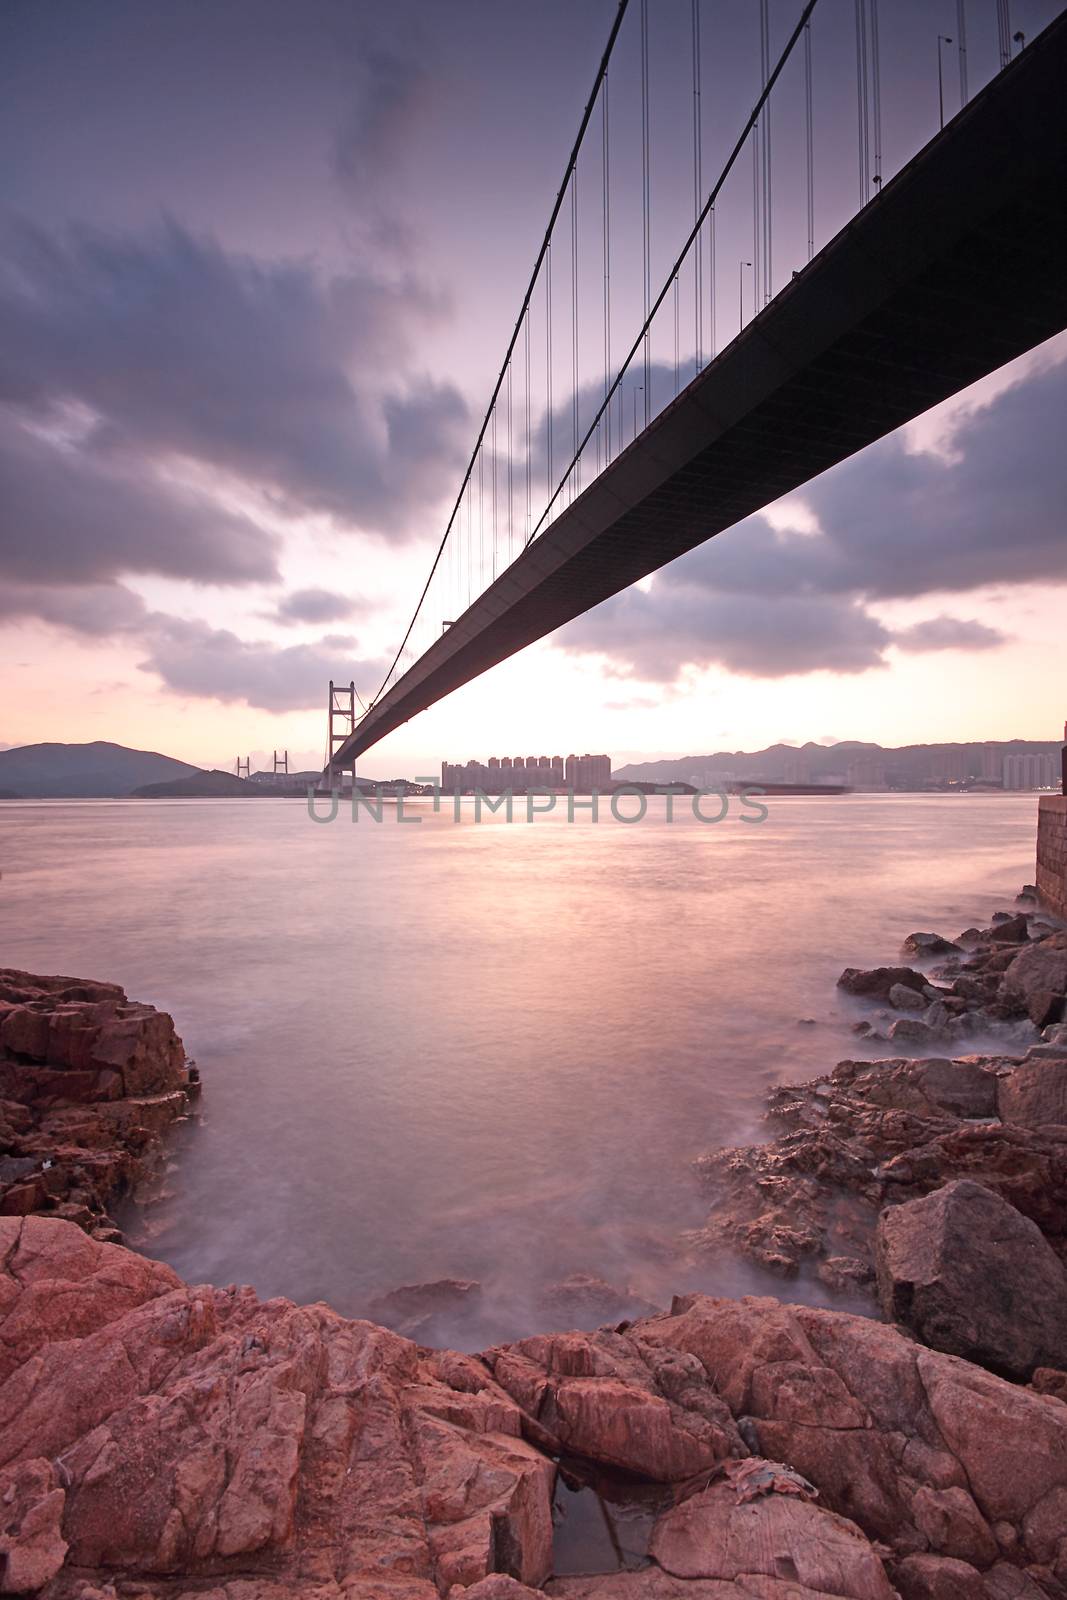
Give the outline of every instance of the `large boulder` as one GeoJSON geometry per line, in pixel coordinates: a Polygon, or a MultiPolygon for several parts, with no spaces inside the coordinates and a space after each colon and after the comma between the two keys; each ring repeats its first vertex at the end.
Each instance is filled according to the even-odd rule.
{"type": "Polygon", "coordinates": [[[837,985],[849,994],[874,999],[887,1000],[894,986],[900,985],[916,991],[921,995],[928,980],[923,974],[907,966],[895,966],[870,969],[845,968],[837,981],[837,985]]]}
{"type": "Polygon", "coordinates": [[[1000,997],[1009,1005],[1026,1010],[1037,1026],[1042,1027],[1059,1021],[1063,1013],[1064,999],[1067,994],[1067,931],[1052,935],[1020,951],[1008,965],[1000,981],[1000,997]]]}
{"type": "Polygon", "coordinates": [[[1048,1059],[1027,1059],[999,1080],[997,1090],[998,1113],[1004,1121],[1035,1128],[1045,1126],[1067,1126],[1067,1057],[1061,1056],[1048,1059]]]}
{"type": "Polygon", "coordinates": [[[928,1345],[1024,1380],[1039,1366],[1061,1366],[1067,1363],[1067,1271],[1036,1225],[985,1186],[965,1179],[949,1183],[927,1196],[885,1209],[880,1216],[876,1244],[876,1267],[883,1311],[889,1320],[906,1324],[928,1345]]]}
{"type": "Polygon", "coordinates": [[[648,1549],[659,1566],[672,1575],[687,1579],[740,1580],[766,1578],[796,1581],[812,1592],[832,1594],[847,1600],[894,1600],[894,1592],[876,1551],[856,1524],[802,1498],[773,1493],[749,1500],[741,1498],[732,1483],[723,1481],[688,1499],[658,1519],[648,1549]]]}

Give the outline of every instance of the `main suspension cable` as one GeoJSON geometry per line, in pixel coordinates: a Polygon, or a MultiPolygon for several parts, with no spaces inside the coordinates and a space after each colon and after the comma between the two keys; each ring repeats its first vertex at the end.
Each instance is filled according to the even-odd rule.
{"type": "Polygon", "coordinates": [[[522,329],[550,243],[553,231],[564,202],[571,173],[576,164],[603,80],[630,1],[619,0],[618,7],[579,126],[512,334],[462,481],[442,537],[408,627],[380,687],[371,701],[371,709],[385,690],[399,661],[420,613],[459,511],[466,486],[470,481],[476,459],[486,434],[490,417],[503,383],[506,370],[522,329]]]}

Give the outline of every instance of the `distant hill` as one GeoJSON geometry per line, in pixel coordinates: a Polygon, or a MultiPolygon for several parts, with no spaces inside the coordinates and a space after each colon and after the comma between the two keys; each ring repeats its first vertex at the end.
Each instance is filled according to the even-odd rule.
{"type": "Polygon", "coordinates": [[[238,778],[233,774],[214,769],[204,771],[196,769],[187,775],[170,780],[140,786],[132,792],[132,797],[148,799],[169,798],[270,797],[273,791],[267,786],[238,778]]]}
{"type": "Polygon", "coordinates": [[[810,742],[801,747],[777,744],[756,752],[730,751],[633,763],[613,771],[613,780],[661,784],[678,780],[711,785],[720,780],[738,780],[826,784],[838,779],[864,787],[871,785],[906,790],[977,780],[1000,784],[1004,758],[1009,755],[1043,753],[1058,757],[1061,741],[1008,740],[884,747],[874,743],[847,740],[825,746],[810,742]]]}
{"type": "Polygon", "coordinates": [[[83,744],[42,743],[0,751],[0,786],[9,787],[20,797],[62,798],[127,796],[138,786],[171,780],[195,773],[199,770],[192,765],[158,753],[134,749],[108,742],[97,741],[83,744]]]}
{"type": "Polygon", "coordinates": [[[5,789],[0,789],[0,800],[16,799],[23,798],[21,795],[14,791],[5,789]]]}

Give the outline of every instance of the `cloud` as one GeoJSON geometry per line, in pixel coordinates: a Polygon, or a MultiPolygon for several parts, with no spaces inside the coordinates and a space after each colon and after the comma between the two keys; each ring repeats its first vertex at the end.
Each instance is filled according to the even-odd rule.
{"type": "Polygon", "coordinates": [[[993,648],[1005,642],[1004,634],[979,622],[942,614],[895,633],[875,614],[878,602],[1036,581],[1067,582],[1067,545],[1062,507],[1067,503],[1067,459],[1060,438],[1067,397],[1067,363],[1061,363],[1009,388],[961,422],[954,437],[954,457],[911,453],[902,434],[880,442],[806,486],[800,531],[792,531],[786,505],[748,519],[658,572],[647,590],[632,588],[562,629],[557,642],[567,650],[598,654],[617,674],[670,683],[685,671],[717,665],[751,677],[776,677],[822,670],[852,674],[882,665],[892,643],[907,651],[993,648]]]}
{"type": "Polygon", "coordinates": [[[175,486],[148,472],[136,475],[122,462],[49,442],[0,409],[0,577],[25,582],[98,585],[123,573],[150,573],[211,583],[238,584],[276,579],[277,538],[246,517],[227,511],[208,496],[175,486]]]}
{"type": "Polygon", "coordinates": [[[672,576],[665,581],[662,576],[647,592],[633,587],[568,626],[560,636],[565,648],[605,655],[620,674],[649,682],[671,683],[688,667],[719,666],[747,676],[773,678],[822,670],[853,674],[881,665],[892,636],[888,629],[860,606],[818,596],[778,597],[770,602],[758,596],[719,595],[702,583],[672,576]]]}
{"type": "Polygon", "coordinates": [[[144,627],[147,611],[142,598],[120,584],[90,583],[82,585],[11,583],[0,584],[0,622],[35,620],[81,635],[106,638],[137,632],[144,627]]]}
{"type": "Polygon", "coordinates": [[[74,448],[85,464],[152,481],[152,471],[185,463],[237,482],[289,515],[326,514],[340,527],[404,538],[453,481],[462,452],[466,407],[456,387],[424,378],[413,365],[418,328],[444,315],[443,302],[410,275],[386,279],[364,269],[325,279],[308,261],[259,261],[231,253],[169,220],[140,238],[75,226],[58,235],[26,224],[10,231],[7,265],[0,276],[0,400],[47,426],[61,405],[77,405],[90,421],[74,448]]]}
{"type": "Polygon", "coordinates": [[[367,609],[367,602],[320,588],[309,588],[291,592],[280,600],[275,611],[269,614],[271,619],[283,625],[326,623],[351,618],[367,609]]]}
{"type": "Polygon", "coordinates": [[[995,648],[1007,642],[1007,635],[976,620],[968,620],[941,615],[917,623],[894,634],[893,641],[897,648],[914,652],[922,652],[952,649],[975,650],[995,648]]]}
{"type": "Polygon", "coordinates": [[[215,629],[202,622],[154,614],[146,633],[147,655],[139,666],[158,675],[167,689],[183,696],[245,703],[253,707],[276,711],[304,710],[324,706],[330,678],[376,687],[385,671],[385,662],[356,659],[357,641],[347,636],[333,636],[315,643],[278,647],[265,642],[245,641],[229,630],[215,629]]]}

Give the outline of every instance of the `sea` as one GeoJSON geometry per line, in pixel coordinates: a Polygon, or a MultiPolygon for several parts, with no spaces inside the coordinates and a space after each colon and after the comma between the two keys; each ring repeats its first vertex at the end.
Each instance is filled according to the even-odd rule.
{"type": "Polygon", "coordinates": [[[762,1102],[774,1083],[812,1078],[846,1057],[891,1053],[852,1031],[871,1010],[835,987],[843,967],[894,963],[907,933],[983,926],[1033,878],[1037,797],[1005,795],[768,796],[764,819],[732,800],[727,815],[660,797],[568,816],[566,800],[529,820],[519,798],[512,818],[423,800],[352,813],[290,799],[0,802],[0,962],[9,967],[106,979],[170,1013],[204,1080],[200,1108],[174,1140],[158,1198],[121,1218],[132,1243],[169,1262],[190,1282],[251,1283],[261,1295],[322,1302],[357,1316],[395,1288],[453,1278],[482,1286],[444,1333],[466,1349],[553,1325],[554,1284],[581,1273],[657,1306],[690,1289],[820,1299],[822,1289],[695,1257],[686,1239],[708,1210],[692,1164],[706,1150],[767,1138],[762,1102]]]}

